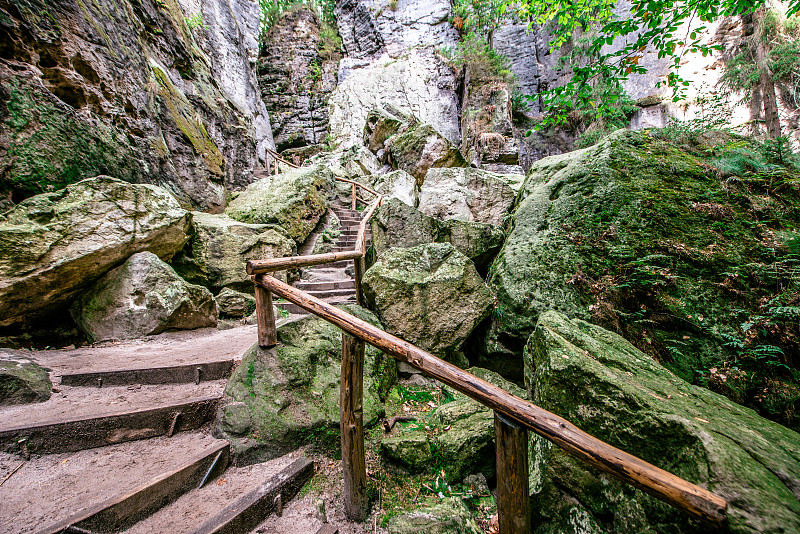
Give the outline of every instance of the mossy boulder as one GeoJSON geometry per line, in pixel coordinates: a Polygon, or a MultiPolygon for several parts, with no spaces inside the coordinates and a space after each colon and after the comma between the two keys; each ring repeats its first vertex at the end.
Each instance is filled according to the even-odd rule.
{"type": "MultiPolygon", "coordinates": [[[[800,435],[708,390],[688,384],[616,334],[589,323],[552,311],[542,314],[525,350],[526,380],[533,403],[568,420],[595,437],[711,491],[728,501],[727,521],[720,531],[742,533],[794,532],[800,529],[800,435]]],[[[535,492],[533,517],[539,520],[536,532],[553,532],[548,525],[562,520],[568,508],[576,505],[590,518],[603,526],[603,532],[708,532],[707,526],[651,497],[591,468],[554,446],[535,437],[531,455],[532,481],[535,492]]]]}
{"type": "MultiPolygon", "coordinates": [[[[339,449],[341,330],[322,319],[308,317],[278,327],[279,345],[273,349],[263,349],[255,345],[246,353],[227,384],[216,424],[217,434],[231,441],[237,454],[237,463],[244,464],[267,460],[294,450],[299,446],[308,444],[339,449]]],[[[382,401],[396,378],[396,366],[392,358],[367,345],[365,357],[363,392],[364,425],[374,425],[383,413],[382,401]]],[[[357,306],[345,306],[345,310],[374,325],[380,325],[373,314],[357,306]]]]}
{"type": "MultiPolygon", "coordinates": [[[[422,421],[383,439],[381,443],[380,454],[389,462],[410,472],[422,472],[434,468],[437,476],[443,470],[448,483],[460,482],[467,476],[478,474],[491,478],[496,470],[494,450],[495,435],[493,411],[484,405],[458,392],[451,392],[447,387],[446,394],[454,399],[443,404],[424,419],[424,426],[430,430],[422,430],[422,421]]],[[[506,380],[496,373],[482,368],[471,367],[468,372],[522,398],[527,396],[525,390],[506,380]]]]}
{"type": "Polygon", "coordinates": [[[385,148],[386,141],[402,129],[406,128],[411,121],[411,119],[392,106],[389,106],[385,109],[373,109],[368,112],[364,128],[363,137],[364,145],[374,153],[385,148]]]}
{"type": "Polygon", "coordinates": [[[6,349],[0,349],[0,406],[13,405],[45,401],[50,398],[52,385],[48,372],[33,361],[13,351],[6,349]]]}
{"type": "Polygon", "coordinates": [[[484,532],[479,528],[462,499],[451,497],[440,501],[429,500],[425,505],[393,517],[389,520],[386,528],[389,534],[480,534],[484,532]]]}
{"type": "Polygon", "coordinates": [[[233,290],[229,288],[224,288],[215,298],[218,308],[221,317],[242,318],[251,315],[255,310],[255,299],[253,295],[233,290]]]}
{"type": "Polygon", "coordinates": [[[141,252],[133,255],[121,266],[109,272],[75,301],[70,311],[75,321],[91,341],[134,339],[171,330],[192,329],[217,326],[218,310],[212,294],[204,287],[187,283],[172,268],[150,252],[141,252]]]}
{"type": "Polygon", "coordinates": [[[363,276],[363,293],[370,307],[375,310],[386,330],[437,355],[448,358],[454,357],[463,343],[478,323],[489,315],[492,304],[491,297],[472,262],[448,243],[431,243],[407,249],[399,248],[387,250],[363,276]]]}
{"type": "Polygon", "coordinates": [[[791,273],[798,254],[800,215],[800,172],[794,167],[765,162],[762,148],[747,139],[726,134],[710,134],[679,143],[658,132],[620,130],[588,148],[542,159],[532,166],[512,216],[508,237],[490,270],[488,282],[498,302],[482,351],[485,363],[512,359],[521,373],[520,353],[540,314],[551,309],[604,326],[620,334],[686,380],[717,385],[731,397],[795,428],[799,428],[800,385],[792,375],[800,366],[800,324],[797,320],[800,288],[791,273]],[[730,367],[726,382],[710,370],[730,367]],[[735,380],[745,370],[748,378],[735,380]]]}
{"type": "Polygon", "coordinates": [[[191,214],[180,208],[177,202],[166,190],[151,185],[134,185],[106,176],[100,176],[73,184],[57,192],[41,194],[27,199],[0,216],[0,327],[13,325],[17,327],[65,309],[78,293],[88,287],[104,274],[137,252],[149,251],[162,258],[169,258],[186,243],[191,214]]]}
{"type": "Polygon", "coordinates": [[[410,126],[404,131],[393,136],[387,141],[390,162],[393,168],[405,170],[416,179],[418,185],[422,185],[428,170],[433,167],[468,167],[467,162],[456,147],[430,125],[417,122],[410,126]]]}
{"type": "Polygon", "coordinates": [[[422,187],[419,194],[419,210],[429,216],[444,220],[450,219],[491,224],[502,227],[506,223],[516,196],[514,184],[522,185],[523,175],[505,175],[472,168],[433,168],[428,170],[422,187]]]}
{"type": "Polygon", "coordinates": [[[273,225],[242,223],[224,215],[216,215],[199,212],[193,212],[190,240],[170,263],[181,276],[191,283],[202,285],[216,292],[226,287],[240,291],[253,292],[253,284],[245,269],[245,265],[248,260],[291,256],[296,253],[296,243],[281,226],[273,225]]]}
{"type": "Polygon", "coordinates": [[[490,224],[452,220],[443,221],[426,215],[420,211],[396,198],[388,198],[376,212],[371,223],[372,236],[375,253],[379,257],[389,249],[398,247],[410,248],[429,243],[450,243],[460,252],[472,260],[480,272],[485,273],[492,260],[502,246],[505,238],[505,233],[502,228],[490,224]]]}
{"type": "Polygon", "coordinates": [[[298,244],[303,243],[316,226],[328,206],[327,194],[333,187],[334,175],[329,169],[320,165],[293,169],[284,173],[263,178],[252,183],[233,200],[229,204],[225,213],[233,219],[241,222],[261,224],[280,224],[298,244]]]}

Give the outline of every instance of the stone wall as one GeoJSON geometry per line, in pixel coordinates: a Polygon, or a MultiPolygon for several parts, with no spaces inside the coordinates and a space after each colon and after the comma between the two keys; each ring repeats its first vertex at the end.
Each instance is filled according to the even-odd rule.
{"type": "Polygon", "coordinates": [[[224,209],[227,191],[249,184],[257,158],[257,147],[272,144],[266,112],[255,96],[255,83],[249,62],[257,23],[257,3],[253,0],[197,2],[169,0],[134,2],[123,0],[59,0],[51,2],[14,0],[0,5],[0,205],[7,207],[36,193],[58,189],[84,178],[106,173],[128,181],[157,184],[168,188],[184,206],[215,212],[224,209]]]}

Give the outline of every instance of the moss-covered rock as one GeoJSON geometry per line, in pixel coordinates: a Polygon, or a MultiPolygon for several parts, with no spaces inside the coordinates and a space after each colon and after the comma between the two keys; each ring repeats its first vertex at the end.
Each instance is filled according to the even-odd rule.
{"type": "Polygon", "coordinates": [[[91,341],[134,339],[170,330],[191,329],[217,326],[218,308],[210,291],[204,287],[187,283],[172,268],[150,252],[142,252],[133,255],[121,266],[109,272],[75,301],[70,311],[75,321],[91,341]]]}
{"type": "Polygon", "coordinates": [[[363,276],[363,292],[371,308],[375,310],[386,330],[435,354],[451,359],[478,323],[488,315],[492,304],[490,295],[470,260],[448,243],[431,243],[407,249],[398,248],[387,250],[363,276]]]}
{"type": "Polygon", "coordinates": [[[46,401],[50,398],[52,385],[48,372],[33,361],[7,349],[0,349],[0,406],[21,404],[46,401]]]}
{"type": "Polygon", "coordinates": [[[221,317],[240,318],[250,316],[255,310],[255,299],[252,295],[233,290],[229,288],[224,288],[215,298],[218,308],[221,317]]]}
{"type": "Polygon", "coordinates": [[[468,164],[457,148],[431,126],[423,123],[414,123],[404,131],[393,136],[387,142],[390,161],[393,168],[405,170],[416,179],[418,185],[422,185],[428,169],[435,167],[467,167],[468,164]]]}
{"type": "Polygon", "coordinates": [[[452,219],[463,221],[492,224],[500,227],[504,226],[514,203],[516,192],[513,185],[522,183],[523,175],[505,175],[472,168],[433,168],[428,170],[422,187],[419,194],[419,210],[429,216],[443,220],[452,219]]]}
{"type": "Polygon", "coordinates": [[[800,326],[797,321],[800,288],[791,273],[799,251],[796,227],[800,224],[800,173],[792,167],[766,163],[759,147],[746,139],[719,134],[700,137],[693,143],[678,144],[658,137],[658,132],[621,130],[589,148],[542,159],[532,166],[512,217],[508,238],[490,270],[489,283],[499,303],[482,350],[486,362],[501,361],[504,356],[517,361],[540,313],[552,309],[599,324],[617,332],[686,380],[696,380],[704,370],[703,382],[724,384],[728,395],[794,427],[799,427],[800,386],[789,368],[800,369],[800,326]],[[730,366],[727,383],[709,370],[719,370],[730,366]],[[733,380],[745,370],[747,379],[733,380]]]}
{"type": "Polygon", "coordinates": [[[425,471],[431,467],[433,459],[430,440],[427,433],[418,430],[414,431],[404,432],[400,435],[396,436],[391,436],[383,439],[380,444],[380,454],[385,458],[394,464],[402,467],[413,473],[425,471]]]}
{"type": "MultiPolygon", "coordinates": [[[[341,330],[324,320],[310,317],[282,325],[278,330],[279,345],[268,351],[255,345],[248,351],[228,382],[216,424],[216,433],[232,441],[239,463],[251,463],[276,457],[307,444],[339,450],[341,330]]],[[[396,367],[393,359],[368,345],[365,354],[363,413],[365,426],[373,425],[383,413],[382,401],[396,378],[396,367]]],[[[369,312],[357,306],[346,306],[345,310],[377,326],[377,319],[369,312]]]]}
{"type": "Polygon", "coordinates": [[[253,284],[246,272],[245,265],[248,260],[291,256],[296,253],[296,244],[282,227],[274,225],[254,224],[243,223],[222,215],[216,215],[199,212],[193,212],[191,232],[191,238],[182,251],[177,254],[170,263],[181,276],[191,283],[202,285],[216,291],[226,287],[241,291],[252,292],[253,284]]]}
{"type": "Polygon", "coordinates": [[[488,266],[503,244],[505,234],[502,228],[490,224],[452,220],[443,221],[427,215],[396,198],[388,198],[376,212],[371,223],[372,236],[375,253],[379,257],[389,249],[398,247],[409,248],[428,243],[450,243],[460,252],[472,260],[480,272],[485,273],[488,266]]]}
{"type": "Polygon", "coordinates": [[[440,501],[430,501],[425,505],[408,512],[394,516],[388,521],[387,530],[390,534],[480,534],[482,531],[475,522],[466,506],[460,498],[451,498],[440,501]]]}
{"type": "Polygon", "coordinates": [[[264,224],[280,224],[297,243],[303,243],[316,226],[327,207],[327,192],[333,188],[334,175],[329,169],[320,165],[293,169],[282,174],[265,177],[251,184],[232,201],[226,210],[227,215],[240,222],[264,224]]]}
{"type": "MultiPolygon", "coordinates": [[[[713,492],[728,501],[728,520],[721,531],[741,533],[790,532],[800,530],[800,435],[708,390],[688,384],[617,335],[599,327],[552,311],[543,313],[526,347],[526,379],[534,403],[563,417],[594,436],[713,492]]],[[[659,501],[581,463],[558,448],[536,439],[532,454],[532,485],[537,489],[533,518],[541,518],[537,532],[550,532],[574,504],[607,532],[707,532],[707,527],[659,501]]]]}
{"type": "Polygon", "coordinates": [[[168,192],[155,186],[130,184],[110,177],[101,176],[71,185],[59,191],[31,197],[0,216],[0,326],[21,325],[67,307],[74,297],[108,271],[124,262],[130,255],[142,251],[150,251],[162,258],[169,258],[186,243],[191,217],[168,192]]]}

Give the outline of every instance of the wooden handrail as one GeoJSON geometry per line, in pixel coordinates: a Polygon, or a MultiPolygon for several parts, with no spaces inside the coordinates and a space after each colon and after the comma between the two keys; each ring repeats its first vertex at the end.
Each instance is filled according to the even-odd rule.
{"type": "Polygon", "coordinates": [[[268,147],[265,147],[266,152],[276,159],[293,168],[299,168],[301,167],[289,161],[284,158],[278,153],[268,147]]]}
{"type": "Polygon", "coordinates": [[[361,188],[375,196],[380,196],[380,194],[371,188],[356,181],[340,177],[336,177],[336,180],[339,181],[352,184],[357,186],[361,188]]]}
{"type": "Polygon", "coordinates": [[[713,524],[718,524],[725,520],[728,502],[709,491],[691,483],[587,434],[568,421],[434,356],[419,348],[325,302],[269,276],[254,277],[255,283],[337,326],[346,332],[368,343],[476,400],[504,416],[548,439],[571,454],[625,482],[637,487],[676,508],[713,524]]]}

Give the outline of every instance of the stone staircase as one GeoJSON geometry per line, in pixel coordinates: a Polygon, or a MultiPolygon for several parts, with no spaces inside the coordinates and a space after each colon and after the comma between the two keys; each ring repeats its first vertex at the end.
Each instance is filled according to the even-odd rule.
{"type": "MultiPolygon", "coordinates": [[[[305,291],[314,296],[332,304],[355,303],[356,299],[352,260],[343,260],[301,269],[301,280],[295,283],[294,286],[305,291]]],[[[341,233],[331,252],[349,251],[354,249],[361,219],[363,213],[340,205],[336,205],[331,208],[339,219],[341,233]]],[[[277,302],[276,306],[292,314],[306,314],[306,311],[292,303],[286,302],[277,302]]],[[[371,245],[371,232],[369,224],[367,230],[367,246],[371,245]]]]}
{"type": "Polygon", "coordinates": [[[0,533],[116,532],[146,533],[247,533],[259,528],[271,513],[279,513],[313,474],[313,462],[300,451],[267,462],[241,467],[228,467],[231,455],[229,442],[211,437],[211,424],[231,369],[258,337],[254,325],[225,330],[210,329],[162,334],[149,339],[86,348],[19,352],[49,369],[54,388],[50,399],[42,403],[0,407],[0,533]]]}

